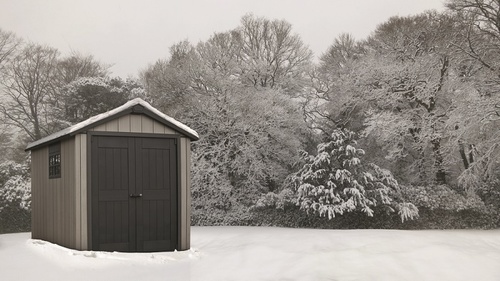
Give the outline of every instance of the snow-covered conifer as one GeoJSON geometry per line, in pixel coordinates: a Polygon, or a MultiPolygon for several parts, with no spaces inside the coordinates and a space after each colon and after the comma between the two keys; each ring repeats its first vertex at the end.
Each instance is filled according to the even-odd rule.
{"type": "Polygon", "coordinates": [[[336,129],[327,141],[318,145],[316,155],[312,156],[307,153],[303,153],[304,166],[293,176],[294,187],[298,197],[297,203],[303,210],[331,219],[346,212],[361,211],[370,216],[374,216],[375,208],[380,206],[392,211],[397,211],[403,221],[418,217],[418,209],[412,204],[401,201],[400,190],[397,182],[390,171],[384,169],[372,163],[362,164],[362,158],[365,153],[362,149],[356,148],[355,132],[336,129]]]}

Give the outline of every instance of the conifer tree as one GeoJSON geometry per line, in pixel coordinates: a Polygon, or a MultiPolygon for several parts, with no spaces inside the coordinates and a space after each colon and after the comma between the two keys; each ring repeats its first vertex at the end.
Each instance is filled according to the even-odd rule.
{"type": "Polygon", "coordinates": [[[400,191],[398,183],[390,171],[381,168],[373,163],[363,164],[361,160],[365,153],[362,149],[356,148],[355,133],[348,130],[335,129],[327,141],[317,146],[317,155],[313,156],[303,151],[304,166],[294,175],[293,180],[297,194],[297,204],[307,212],[331,219],[346,212],[361,211],[370,216],[374,215],[375,207],[382,207],[390,211],[397,211],[403,221],[418,217],[418,210],[413,204],[402,202],[400,191]]]}

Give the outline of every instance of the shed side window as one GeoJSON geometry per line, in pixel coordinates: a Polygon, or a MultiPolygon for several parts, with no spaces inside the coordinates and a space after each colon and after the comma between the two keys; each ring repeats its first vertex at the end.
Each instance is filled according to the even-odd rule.
{"type": "Polygon", "coordinates": [[[50,145],[49,148],[49,177],[50,179],[55,178],[60,178],[61,176],[61,147],[60,143],[55,143],[57,144],[50,145]]]}

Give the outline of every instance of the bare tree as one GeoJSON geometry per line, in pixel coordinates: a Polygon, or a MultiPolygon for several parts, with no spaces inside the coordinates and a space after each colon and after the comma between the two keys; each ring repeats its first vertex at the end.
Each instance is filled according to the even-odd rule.
{"type": "Polygon", "coordinates": [[[242,68],[244,77],[247,82],[256,87],[278,87],[289,90],[290,94],[297,90],[297,84],[293,81],[302,80],[306,71],[305,67],[311,63],[312,53],[298,35],[292,33],[292,25],[284,20],[271,20],[263,18],[259,18],[250,14],[244,16],[241,21],[241,26],[233,33],[233,37],[238,35],[242,50],[241,54],[244,64],[242,68]]]}
{"type": "Polygon", "coordinates": [[[55,86],[58,51],[55,49],[30,43],[23,48],[9,63],[5,74],[5,78],[0,81],[7,96],[7,100],[0,105],[0,111],[4,116],[7,122],[22,129],[32,140],[38,139],[51,132],[52,121],[49,113],[50,109],[46,102],[50,95],[54,95],[56,91],[56,84],[55,86]]]}
{"type": "Polygon", "coordinates": [[[196,55],[193,46],[187,41],[182,41],[170,47],[171,58],[167,60],[165,59],[160,59],[140,73],[140,79],[147,93],[145,98],[156,107],[170,114],[179,118],[178,114],[186,111],[185,106],[189,103],[185,100],[190,93],[191,78],[189,73],[189,69],[192,65],[193,59],[196,55]]]}
{"type": "Polygon", "coordinates": [[[13,34],[14,33],[4,31],[0,28],[0,76],[4,71],[4,66],[11,57],[12,57],[14,53],[19,47],[22,41],[13,34]]]}
{"type": "MultiPolygon", "coordinates": [[[[22,40],[15,36],[15,34],[0,29],[0,81],[4,79],[5,74],[9,61],[14,57],[15,53],[20,47],[22,43],[22,40]]],[[[10,143],[12,135],[12,130],[2,116],[0,114],[0,155],[1,153],[0,160],[7,159],[11,156],[9,152],[11,145],[10,143]]],[[[3,92],[3,90],[0,86],[0,105],[5,102],[5,98],[3,92]]]]}
{"type": "Polygon", "coordinates": [[[64,58],[60,59],[57,65],[58,74],[58,78],[60,81],[61,87],[69,83],[74,81],[79,78],[86,77],[106,77],[108,74],[108,70],[110,67],[110,65],[105,64],[95,59],[93,55],[84,55],[80,53],[76,52],[72,52],[70,55],[64,58]]]}
{"type": "Polygon", "coordinates": [[[338,74],[342,70],[347,68],[351,65],[353,61],[360,58],[366,51],[363,46],[363,43],[355,40],[355,39],[351,34],[344,33],[335,38],[333,43],[327,50],[320,58],[320,67],[325,68],[321,72],[329,72],[333,74],[338,74]]]}
{"type": "Polygon", "coordinates": [[[358,108],[357,103],[359,99],[354,99],[353,96],[357,91],[353,86],[354,76],[352,76],[356,63],[366,55],[365,41],[357,41],[350,35],[345,33],[338,36],[328,48],[326,52],[321,55],[319,63],[308,73],[309,79],[310,89],[308,93],[304,94],[303,111],[304,116],[312,128],[321,130],[326,136],[330,134],[332,130],[338,127],[344,128],[348,126],[353,130],[357,130],[353,125],[352,113],[358,108]]]}
{"type": "Polygon", "coordinates": [[[450,0],[445,4],[448,8],[456,13],[456,17],[459,18],[463,27],[459,38],[453,43],[457,47],[465,54],[478,63],[480,67],[490,70],[497,80],[500,80],[500,61],[498,58],[500,54],[500,0],[450,0]]]}

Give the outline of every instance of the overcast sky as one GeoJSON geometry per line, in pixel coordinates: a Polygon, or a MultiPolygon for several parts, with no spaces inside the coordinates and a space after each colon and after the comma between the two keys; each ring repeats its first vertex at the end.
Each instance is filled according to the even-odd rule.
{"type": "Polygon", "coordinates": [[[430,9],[444,10],[442,0],[176,0],[39,0],[0,0],[0,27],[30,41],[55,47],[64,55],[73,50],[85,54],[91,54],[101,61],[112,64],[112,75],[121,77],[136,76],[138,72],[157,60],[168,56],[171,45],[185,39],[193,43],[206,40],[215,32],[228,31],[238,26],[242,16],[248,13],[272,19],[284,19],[293,25],[294,30],[317,56],[321,55],[340,33],[349,33],[358,39],[366,38],[379,24],[396,15],[405,16],[419,13],[430,9]]]}

